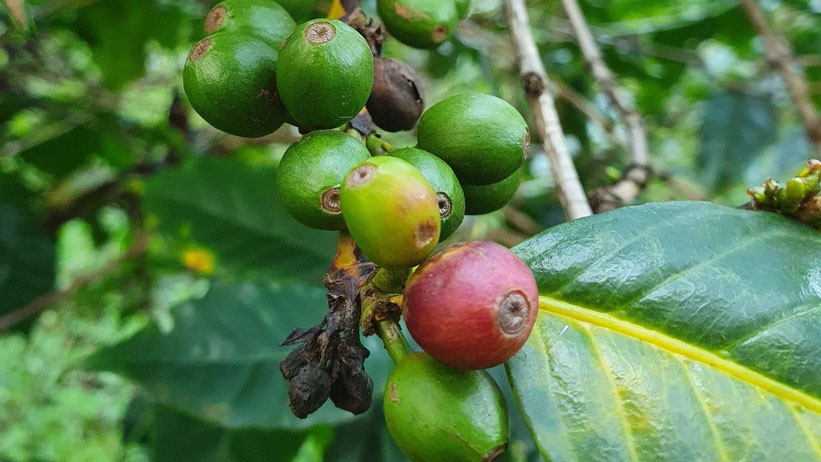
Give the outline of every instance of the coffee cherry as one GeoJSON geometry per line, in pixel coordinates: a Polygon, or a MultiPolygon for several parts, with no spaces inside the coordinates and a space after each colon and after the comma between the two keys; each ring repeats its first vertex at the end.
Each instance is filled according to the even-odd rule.
{"type": "Polygon", "coordinates": [[[410,460],[417,462],[444,461],[453,462],[494,461],[505,451],[508,441],[508,418],[505,403],[499,387],[485,371],[458,371],[440,364],[424,353],[416,353],[407,356],[399,362],[387,381],[383,399],[385,418],[391,434],[399,447],[410,460]]]}
{"type": "Polygon", "coordinates": [[[430,254],[438,242],[440,233],[440,223],[438,202],[435,193],[423,175],[409,163],[396,157],[376,156],[356,166],[344,179],[340,196],[345,222],[352,236],[366,257],[378,265],[392,269],[407,268],[418,264],[430,254]]]}
{"type": "Polygon", "coordinates": [[[341,184],[346,174],[355,166],[371,156],[362,143],[339,131],[323,130],[310,133],[289,147],[282,159],[277,170],[277,184],[279,196],[287,211],[299,221],[309,227],[330,230],[341,230],[345,228],[339,197],[341,184]]]}
{"type": "Polygon", "coordinates": [[[277,71],[277,85],[284,105],[299,124],[308,128],[334,128],[344,125],[355,117],[366,104],[373,85],[373,57],[366,41],[357,31],[339,20],[316,19],[300,25],[288,39],[280,51],[280,66],[277,71]]]}
{"type": "Polygon", "coordinates": [[[450,236],[459,226],[463,220],[465,212],[465,197],[457,178],[450,167],[443,161],[437,157],[425,151],[415,148],[405,148],[395,151],[390,155],[403,159],[415,167],[426,179],[436,193],[441,221],[440,242],[450,236]]]}
{"type": "Polygon", "coordinates": [[[268,0],[225,0],[213,7],[205,18],[205,30],[208,35],[218,32],[241,32],[256,36],[278,50],[282,42],[295,30],[296,24],[287,11],[274,1],[268,0]]]}
{"type": "Polygon", "coordinates": [[[538,309],[538,292],[535,280],[529,268],[511,251],[496,243],[476,241],[452,246],[425,261],[410,278],[404,294],[404,311],[407,327],[412,336],[423,349],[440,362],[457,369],[483,369],[493,367],[506,361],[517,352],[526,341],[536,320],[538,309]]]}
{"type": "Polygon", "coordinates": [[[326,3],[330,4],[330,2],[321,2],[318,0],[275,0],[280,5],[299,23],[312,19],[324,16],[328,9],[328,6],[320,7],[320,3],[326,3]]]}
{"type": "Polygon", "coordinates": [[[414,48],[434,49],[447,40],[454,28],[458,19],[458,13],[453,0],[377,0],[378,13],[389,33],[401,42],[414,48]]]}
{"type": "Polygon", "coordinates": [[[489,213],[500,209],[509,203],[520,186],[522,174],[520,170],[499,182],[487,185],[475,186],[467,185],[463,186],[466,204],[466,213],[470,215],[477,215],[489,213]]]}
{"type": "Polygon", "coordinates": [[[419,78],[411,67],[402,61],[386,58],[375,58],[374,65],[374,86],[366,106],[373,121],[377,126],[385,130],[393,132],[412,129],[416,124],[424,109],[424,104],[419,85],[419,78]]]}
{"type": "Polygon", "coordinates": [[[484,185],[498,182],[514,173],[523,163],[529,143],[529,132],[524,119],[510,104],[499,98],[489,95],[472,93],[457,95],[446,99],[429,108],[421,117],[417,131],[418,147],[434,154],[446,161],[452,168],[463,184],[484,185]]]}
{"type": "Polygon", "coordinates": [[[185,91],[192,106],[206,121],[216,128],[234,135],[246,137],[259,137],[272,133],[281,126],[287,117],[287,113],[279,97],[276,87],[277,51],[260,39],[247,34],[222,32],[208,37],[196,44],[190,53],[184,67],[183,78],[185,91]]]}

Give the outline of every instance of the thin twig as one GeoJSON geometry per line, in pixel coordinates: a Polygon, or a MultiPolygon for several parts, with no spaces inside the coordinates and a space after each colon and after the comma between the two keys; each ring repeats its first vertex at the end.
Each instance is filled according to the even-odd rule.
{"type": "Polygon", "coordinates": [[[149,247],[150,239],[145,235],[141,235],[136,238],[134,243],[122,256],[87,274],[81,276],[76,279],[67,288],[48,293],[36,298],[23,307],[0,317],[0,333],[42,312],[49,308],[58,304],[73,294],[78,290],[95,282],[107,275],[117,270],[126,262],[144,253],[149,247]]]}
{"type": "Polygon", "coordinates": [[[647,139],[641,116],[631,102],[621,96],[622,92],[604,61],[582,12],[576,0],[561,0],[578,41],[582,53],[594,77],[627,126],[629,134],[630,162],[621,179],[612,185],[594,190],[590,196],[594,209],[598,213],[617,208],[636,199],[646,185],[650,175],[647,139]]]}
{"type": "Polygon", "coordinates": [[[530,28],[529,20],[524,0],[505,0],[504,5],[510,33],[516,52],[520,69],[520,74],[534,118],[538,132],[544,142],[545,151],[550,161],[557,194],[566,216],[570,220],[592,215],[592,211],[565,142],[564,134],[561,126],[553,97],[548,91],[552,87],[544,68],[530,28]]]}
{"type": "MultiPolygon", "coordinates": [[[[506,69],[513,64],[513,57],[510,61],[506,58],[512,53],[510,41],[481,27],[472,20],[464,20],[459,23],[459,37],[464,43],[480,52],[484,56],[495,56],[493,64],[506,69]]],[[[564,101],[590,119],[598,124],[608,133],[613,133],[615,128],[612,119],[597,108],[581,94],[567,84],[557,79],[551,79],[552,86],[550,90],[559,98],[564,101]]]]}
{"type": "Polygon", "coordinates": [[[568,85],[557,80],[550,81],[553,85],[556,93],[561,99],[565,101],[592,120],[597,123],[609,134],[613,134],[615,127],[610,118],[597,108],[590,102],[568,85]]]}
{"type": "Polygon", "coordinates": [[[815,146],[817,152],[821,153],[821,119],[810,97],[807,82],[800,73],[794,72],[792,68],[796,61],[787,41],[770,27],[764,14],[755,0],[740,0],[741,5],[757,33],[764,40],[765,52],[768,64],[777,70],[784,81],[788,92],[801,117],[807,136],[815,146]]]}

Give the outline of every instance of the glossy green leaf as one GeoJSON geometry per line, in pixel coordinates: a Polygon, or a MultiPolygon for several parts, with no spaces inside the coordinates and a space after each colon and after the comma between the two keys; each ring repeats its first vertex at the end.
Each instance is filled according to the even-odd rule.
{"type": "MultiPolygon", "coordinates": [[[[311,326],[320,321],[327,308],[325,291],[299,283],[291,283],[259,285],[248,283],[215,286],[204,298],[189,302],[174,309],[174,328],[167,333],[152,325],[144,329],[128,340],[99,352],[87,360],[87,368],[112,371],[130,378],[142,385],[157,402],[225,428],[302,429],[321,423],[332,423],[351,419],[352,415],[334,408],[330,402],[305,421],[291,415],[288,405],[288,384],[280,374],[279,363],[292,349],[278,346],[294,328],[311,326]]],[[[364,365],[374,379],[376,401],[389,371],[389,361],[375,338],[369,338],[365,345],[373,352],[364,365]]]]}
{"type": "Polygon", "coordinates": [[[526,346],[507,364],[509,378],[543,457],[552,460],[819,460],[821,451],[821,233],[774,214],[744,211],[706,203],[680,202],[627,208],[556,227],[522,244],[515,249],[534,271],[542,297],[540,318],[526,346]]]}
{"type": "Polygon", "coordinates": [[[145,211],[159,226],[160,231],[180,242],[192,241],[215,252],[217,267],[237,272],[248,271],[262,271],[282,277],[298,277],[313,284],[319,284],[333,257],[336,241],[336,233],[312,230],[300,224],[286,212],[279,200],[276,188],[274,168],[266,166],[253,166],[230,159],[192,159],[181,167],[155,175],[146,183],[145,211]]]}

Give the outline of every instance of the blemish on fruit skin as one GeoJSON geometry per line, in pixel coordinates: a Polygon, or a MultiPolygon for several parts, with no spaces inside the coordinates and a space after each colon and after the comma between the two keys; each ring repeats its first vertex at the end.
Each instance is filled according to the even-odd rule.
{"type": "Polygon", "coordinates": [[[506,450],[509,444],[505,443],[500,445],[495,448],[485,456],[482,460],[482,462],[493,462],[497,460],[506,450]]]}
{"type": "Polygon", "coordinates": [[[424,222],[420,223],[415,230],[414,233],[415,238],[418,248],[422,248],[428,245],[434,237],[436,233],[437,228],[436,223],[429,219],[424,222]]]}
{"type": "Polygon", "coordinates": [[[374,164],[368,163],[364,163],[351,172],[348,177],[346,182],[346,186],[351,187],[356,187],[364,185],[370,182],[375,175],[377,168],[374,164]]]}
{"type": "Polygon", "coordinates": [[[391,383],[389,393],[389,397],[392,402],[397,403],[400,401],[398,394],[396,392],[396,383],[391,383]]]}
{"type": "Polygon", "coordinates": [[[431,37],[434,42],[439,42],[443,41],[447,38],[449,34],[449,30],[447,26],[439,24],[441,25],[436,25],[433,29],[431,33],[431,37]]]}
{"type": "Polygon", "coordinates": [[[322,209],[326,212],[333,215],[337,215],[341,214],[340,197],[340,187],[333,187],[324,190],[320,198],[320,204],[322,209]]]}
{"type": "Polygon", "coordinates": [[[336,35],[336,28],[329,22],[316,22],[307,27],[304,32],[304,36],[307,42],[314,45],[318,45],[326,43],[332,40],[336,35]]]}
{"type": "Polygon", "coordinates": [[[427,15],[415,9],[410,9],[399,3],[395,1],[394,5],[394,9],[397,15],[407,20],[415,18],[424,19],[428,19],[427,15]]]}
{"type": "Polygon", "coordinates": [[[205,20],[205,30],[207,34],[212,34],[223,24],[227,11],[226,7],[223,4],[212,9],[207,16],[205,20]]]}
{"type": "Polygon", "coordinates": [[[189,55],[189,62],[196,62],[208,53],[212,45],[212,40],[209,38],[205,38],[196,44],[189,55]]]}

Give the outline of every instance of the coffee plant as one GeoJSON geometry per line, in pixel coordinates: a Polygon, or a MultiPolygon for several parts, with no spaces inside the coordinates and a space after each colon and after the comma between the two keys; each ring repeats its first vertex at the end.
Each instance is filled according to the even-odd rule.
{"type": "Polygon", "coordinates": [[[0,460],[313,461],[606,461],[821,460],[821,138],[818,6],[775,1],[765,7],[752,0],[680,3],[643,1],[526,3],[522,0],[95,0],[83,2],[3,0],[0,112],[4,113],[0,189],[0,460]],[[691,105],[702,111],[696,127],[691,105]]]}

